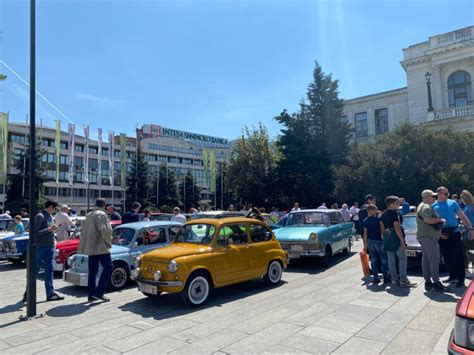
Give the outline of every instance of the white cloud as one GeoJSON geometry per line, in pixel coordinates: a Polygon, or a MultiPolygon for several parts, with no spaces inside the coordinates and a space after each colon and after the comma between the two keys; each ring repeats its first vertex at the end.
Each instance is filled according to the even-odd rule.
{"type": "Polygon", "coordinates": [[[106,97],[102,97],[87,93],[86,93],[79,92],[74,95],[74,98],[81,101],[85,101],[95,105],[100,108],[107,109],[116,108],[123,105],[125,102],[124,100],[106,97]]]}

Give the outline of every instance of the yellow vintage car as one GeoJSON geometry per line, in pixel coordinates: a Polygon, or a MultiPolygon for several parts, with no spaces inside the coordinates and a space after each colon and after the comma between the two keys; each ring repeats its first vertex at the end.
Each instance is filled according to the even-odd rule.
{"type": "Polygon", "coordinates": [[[225,286],[261,277],[270,285],[276,285],[280,283],[283,271],[287,266],[288,255],[282,249],[271,230],[266,224],[255,219],[242,217],[234,217],[219,219],[201,219],[190,221],[180,228],[170,245],[146,253],[135,259],[132,275],[137,282],[139,290],[145,295],[150,297],[159,295],[163,292],[174,293],[180,293],[185,303],[191,306],[199,306],[207,300],[211,289],[225,286]]]}

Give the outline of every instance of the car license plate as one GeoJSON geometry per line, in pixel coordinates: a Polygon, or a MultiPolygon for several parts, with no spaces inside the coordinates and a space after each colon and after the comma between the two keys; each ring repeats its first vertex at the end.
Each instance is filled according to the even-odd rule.
{"type": "Polygon", "coordinates": [[[406,253],[408,257],[416,257],[417,255],[416,251],[411,250],[407,250],[406,253]]]}
{"type": "Polygon", "coordinates": [[[288,258],[291,259],[295,259],[300,257],[300,254],[297,252],[288,252],[288,258]]]}
{"type": "Polygon", "coordinates": [[[303,246],[301,245],[291,245],[291,250],[294,251],[303,251],[303,246]]]}
{"type": "Polygon", "coordinates": [[[155,295],[158,293],[158,289],[157,286],[145,284],[139,284],[139,290],[142,292],[149,294],[155,295]]]}

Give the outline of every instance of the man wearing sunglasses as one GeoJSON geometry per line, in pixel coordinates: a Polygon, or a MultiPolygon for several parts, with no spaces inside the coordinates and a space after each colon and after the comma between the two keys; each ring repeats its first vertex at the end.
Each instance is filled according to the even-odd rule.
{"type": "Polygon", "coordinates": [[[439,241],[442,255],[447,266],[450,276],[447,282],[457,281],[456,287],[465,287],[465,278],[464,257],[463,246],[461,237],[461,233],[458,222],[458,217],[469,230],[471,239],[474,239],[474,232],[471,224],[457,202],[449,198],[449,192],[446,187],[442,186],[436,190],[438,196],[438,200],[432,206],[441,218],[447,220],[443,228],[441,238],[439,241]]]}

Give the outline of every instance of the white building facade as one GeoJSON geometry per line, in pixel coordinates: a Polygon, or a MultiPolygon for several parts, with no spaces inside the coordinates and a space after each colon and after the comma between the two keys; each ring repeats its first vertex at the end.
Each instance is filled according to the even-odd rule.
{"type": "Polygon", "coordinates": [[[426,125],[434,129],[438,129],[450,127],[462,131],[474,131],[474,103],[473,90],[474,68],[474,25],[455,31],[430,37],[427,41],[413,45],[403,49],[403,58],[401,65],[405,71],[407,80],[407,86],[402,88],[357,98],[345,100],[344,113],[347,118],[355,127],[355,140],[360,141],[372,140],[379,135],[392,130],[400,123],[407,122],[419,125],[426,125]],[[431,108],[429,98],[429,89],[431,93],[431,108]]]}

